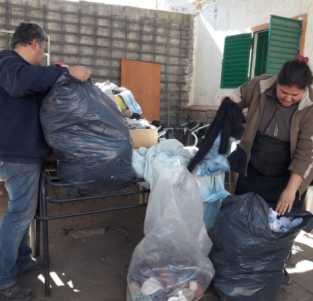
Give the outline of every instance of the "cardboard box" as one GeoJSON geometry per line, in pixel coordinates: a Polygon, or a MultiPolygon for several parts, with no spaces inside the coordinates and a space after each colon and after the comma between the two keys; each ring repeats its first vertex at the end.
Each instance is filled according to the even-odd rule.
{"type": "Polygon", "coordinates": [[[150,147],[158,142],[158,133],[156,129],[131,129],[130,131],[130,135],[133,142],[133,146],[134,148],[145,147],[150,147]]]}

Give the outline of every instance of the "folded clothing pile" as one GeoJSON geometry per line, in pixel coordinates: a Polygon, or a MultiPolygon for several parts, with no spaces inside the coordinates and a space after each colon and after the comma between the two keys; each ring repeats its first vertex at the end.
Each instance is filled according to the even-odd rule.
{"type": "Polygon", "coordinates": [[[143,114],[141,107],[130,90],[124,87],[120,87],[113,83],[106,81],[108,82],[96,83],[96,86],[104,93],[112,99],[121,113],[126,117],[136,119],[141,119],[143,114]]]}

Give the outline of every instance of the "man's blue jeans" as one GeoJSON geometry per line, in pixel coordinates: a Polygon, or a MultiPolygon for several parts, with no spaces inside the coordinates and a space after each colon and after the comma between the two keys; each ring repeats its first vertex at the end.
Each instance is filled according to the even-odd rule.
{"type": "Polygon", "coordinates": [[[23,266],[27,265],[31,259],[31,250],[28,245],[28,230],[36,212],[38,196],[39,180],[41,167],[39,163],[30,164],[14,163],[0,161],[0,181],[4,182],[9,197],[8,208],[0,222],[0,289],[7,288],[15,284],[18,271],[23,269],[23,266]]]}

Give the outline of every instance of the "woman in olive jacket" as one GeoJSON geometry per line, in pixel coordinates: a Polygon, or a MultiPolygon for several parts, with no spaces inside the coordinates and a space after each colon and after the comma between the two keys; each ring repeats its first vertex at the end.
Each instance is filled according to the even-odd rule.
{"type": "Polygon", "coordinates": [[[300,207],[305,193],[313,178],[313,106],[312,73],[304,57],[285,63],[277,77],[265,75],[256,78],[243,85],[232,95],[232,99],[243,109],[247,108],[247,122],[243,136],[237,150],[230,155],[229,159],[232,169],[239,173],[236,190],[237,195],[248,192],[255,192],[259,194],[280,214],[288,213],[294,207],[300,207]]]}

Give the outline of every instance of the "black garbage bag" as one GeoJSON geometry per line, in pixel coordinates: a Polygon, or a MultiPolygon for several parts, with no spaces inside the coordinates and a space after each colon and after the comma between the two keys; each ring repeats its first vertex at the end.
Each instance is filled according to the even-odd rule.
{"type": "Polygon", "coordinates": [[[210,256],[216,271],[215,279],[213,283],[216,290],[222,300],[233,301],[275,301],[283,278],[283,269],[295,238],[301,229],[305,227],[311,230],[312,216],[310,213],[304,211],[295,213],[303,217],[303,222],[298,226],[286,233],[272,232],[269,226],[268,219],[269,207],[262,197],[254,193],[249,193],[237,196],[230,196],[223,201],[223,206],[211,234],[213,244],[213,248],[210,256]]]}
{"type": "Polygon", "coordinates": [[[132,151],[132,147],[130,141],[129,131],[121,114],[111,99],[107,96],[97,87],[90,82],[81,82],[74,79],[66,74],[62,74],[43,101],[40,114],[43,131],[46,139],[48,143],[55,152],[58,162],[58,175],[62,180],[72,182],[83,182],[90,181],[94,182],[103,181],[127,181],[136,176],[131,165],[132,151]]]}

